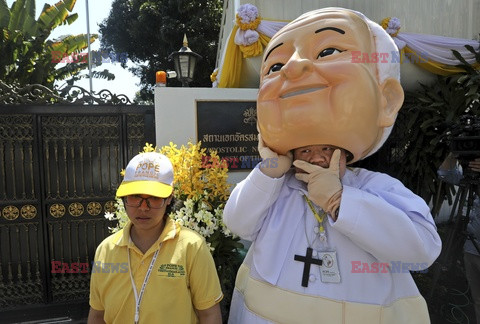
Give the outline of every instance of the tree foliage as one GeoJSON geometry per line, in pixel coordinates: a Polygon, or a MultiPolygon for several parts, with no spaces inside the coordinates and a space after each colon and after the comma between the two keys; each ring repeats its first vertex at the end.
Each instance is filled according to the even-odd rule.
{"type": "MultiPolygon", "coordinates": [[[[45,4],[39,17],[35,19],[36,13],[35,0],[15,0],[9,9],[6,0],[0,0],[0,79],[7,83],[15,83],[19,85],[40,84],[52,89],[55,81],[62,80],[76,75],[89,65],[84,62],[71,62],[59,67],[58,64],[62,63],[60,58],[78,54],[88,46],[87,35],[83,34],[77,35],[66,35],[53,40],[48,39],[52,31],[60,25],[71,24],[79,17],[76,13],[71,13],[77,0],[61,0],[53,5],[45,4]]],[[[99,35],[91,35],[90,42],[94,41],[99,35]]]]}
{"type": "MultiPolygon", "coordinates": [[[[403,139],[397,146],[404,151],[404,157],[397,169],[398,171],[397,177],[416,193],[423,197],[426,201],[430,201],[437,194],[438,184],[437,170],[450,151],[450,145],[452,128],[460,123],[461,117],[465,115],[479,116],[480,110],[480,71],[465,61],[457,51],[452,52],[462,64],[457,65],[462,68],[465,72],[449,76],[438,76],[436,82],[430,85],[423,85],[420,91],[406,94],[406,102],[400,112],[406,121],[406,130],[399,130],[405,132],[403,139]]],[[[439,199],[451,198],[452,187],[447,185],[441,191],[439,199]]],[[[476,51],[472,46],[465,46],[469,51],[475,54],[476,60],[480,65],[480,51],[476,51]]]]}
{"type": "MultiPolygon", "coordinates": [[[[173,62],[168,62],[168,56],[182,47],[183,35],[187,35],[189,47],[203,57],[197,67],[194,80],[190,86],[211,86],[210,75],[215,67],[216,56],[223,4],[221,0],[114,0],[111,11],[108,17],[100,26],[101,40],[103,49],[120,53],[127,53],[129,58],[137,65],[131,71],[141,79],[141,98],[145,100],[153,97],[153,87],[155,83],[155,71],[173,69],[173,62]]],[[[169,85],[180,87],[180,83],[174,80],[169,80],[169,85]]]]}

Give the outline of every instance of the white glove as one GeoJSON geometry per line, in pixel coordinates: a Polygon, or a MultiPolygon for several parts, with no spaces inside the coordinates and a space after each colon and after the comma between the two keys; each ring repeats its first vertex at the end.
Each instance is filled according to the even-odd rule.
{"type": "Polygon", "coordinates": [[[300,160],[293,161],[293,165],[305,171],[307,173],[298,173],[295,175],[297,179],[307,183],[308,193],[308,198],[328,213],[335,213],[338,208],[340,199],[337,193],[342,192],[342,186],[339,173],[339,162],[341,153],[340,149],[336,149],[331,158],[329,168],[325,168],[300,160]],[[336,207],[332,206],[332,199],[335,195],[336,207]]]}
{"type": "Polygon", "coordinates": [[[258,135],[258,151],[262,159],[260,166],[260,170],[266,175],[273,178],[280,178],[291,168],[293,159],[293,155],[290,150],[286,155],[280,155],[273,151],[268,147],[265,144],[259,133],[258,135]]]}

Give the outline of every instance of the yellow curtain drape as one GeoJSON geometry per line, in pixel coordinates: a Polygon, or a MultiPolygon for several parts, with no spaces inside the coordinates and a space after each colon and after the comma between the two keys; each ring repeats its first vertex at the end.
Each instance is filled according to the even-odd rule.
{"type": "Polygon", "coordinates": [[[252,57],[262,55],[264,47],[268,44],[271,38],[259,32],[259,39],[253,44],[248,46],[236,45],[234,41],[237,31],[239,27],[236,24],[233,28],[229,38],[222,67],[221,74],[218,86],[220,88],[237,88],[240,86],[242,66],[244,58],[252,57]]]}
{"type": "Polygon", "coordinates": [[[220,88],[234,88],[239,87],[241,75],[242,63],[242,53],[234,41],[236,33],[239,27],[235,24],[230,35],[228,42],[222,67],[221,68],[221,73],[220,80],[218,86],[220,88]]]}

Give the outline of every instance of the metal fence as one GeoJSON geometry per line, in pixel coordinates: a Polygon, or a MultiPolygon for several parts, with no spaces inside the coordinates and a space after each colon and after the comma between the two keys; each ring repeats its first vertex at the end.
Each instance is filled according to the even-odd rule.
{"type": "Polygon", "coordinates": [[[134,155],[143,150],[145,142],[154,143],[155,136],[154,119],[154,108],[150,106],[0,106],[0,312],[15,309],[26,305],[60,303],[65,301],[88,300],[90,270],[85,271],[86,266],[91,266],[96,246],[109,234],[108,226],[112,224],[104,218],[105,211],[114,211],[115,191],[121,180],[119,172],[134,155]]]}

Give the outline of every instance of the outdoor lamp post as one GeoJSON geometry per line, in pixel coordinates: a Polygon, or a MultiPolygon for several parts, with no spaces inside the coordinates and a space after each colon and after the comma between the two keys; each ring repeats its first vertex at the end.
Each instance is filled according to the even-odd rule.
{"type": "Polygon", "coordinates": [[[192,81],[197,61],[198,61],[203,57],[198,54],[194,52],[188,47],[188,43],[186,35],[184,35],[183,44],[179,51],[171,53],[169,56],[169,60],[173,59],[176,73],[177,75],[177,79],[181,82],[183,87],[189,87],[188,83],[192,81]]]}

